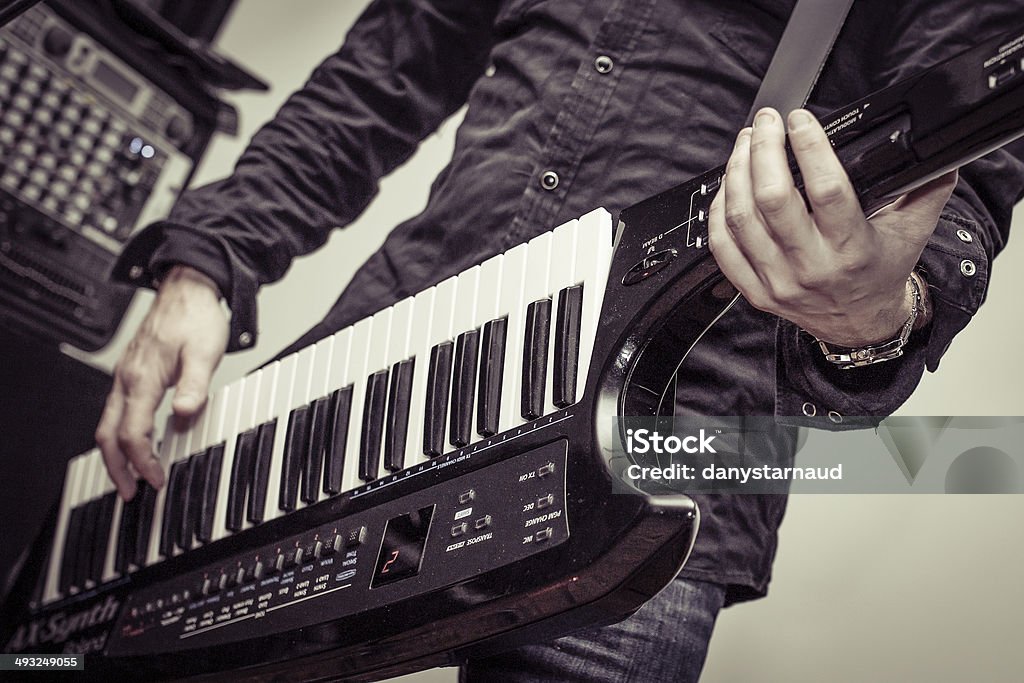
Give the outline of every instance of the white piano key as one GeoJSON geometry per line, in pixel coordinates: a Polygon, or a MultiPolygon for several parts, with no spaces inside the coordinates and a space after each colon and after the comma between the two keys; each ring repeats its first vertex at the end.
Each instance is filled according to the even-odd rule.
{"type": "Polygon", "coordinates": [[[584,296],[581,323],[577,397],[581,396],[586,385],[606,287],[613,250],[612,241],[612,223],[610,214],[604,208],[599,208],[579,218],[579,229],[574,267],[574,281],[584,283],[584,296]]]}
{"type": "MultiPolygon", "coordinates": [[[[513,403],[511,419],[513,427],[527,422],[522,416],[522,370],[525,336],[525,324],[528,307],[532,303],[551,298],[551,288],[549,282],[551,269],[553,232],[547,232],[536,237],[526,244],[527,250],[524,279],[522,291],[520,318],[520,330],[514,344],[514,351],[519,369],[515,378],[516,392],[509,398],[513,403]]],[[[550,368],[551,359],[547,360],[550,368]]]]}
{"type": "MultiPolygon", "coordinates": [[[[480,266],[474,266],[458,275],[454,302],[451,335],[453,342],[462,334],[478,328],[476,321],[476,305],[479,288],[480,266]]],[[[457,449],[450,443],[450,419],[454,406],[450,389],[446,422],[445,454],[457,449]]],[[[454,383],[454,352],[453,354],[453,385],[454,383]]]]}
{"type": "Polygon", "coordinates": [[[410,354],[415,357],[413,384],[410,406],[405,461],[407,467],[428,460],[423,451],[423,431],[424,405],[431,349],[436,344],[447,339],[448,329],[451,317],[450,308],[442,311],[435,308],[435,298],[438,288],[432,287],[418,294],[415,299],[410,327],[412,342],[410,354]],[[438,329],[443,329],[444,336],[438,339],[438,329]]]}
{"type": "MultiPolygon", "coordinates": [[[[187,459],[207,449],[208,444],[208,427],[210,408],[211,410],[209,397],[202,409],[194,416],[187,430],[178,439],[185,440],[184,447],[187,459]]],[[[202,544],[193,536],[190,548],[198,548],[202,544]]]]}
{"type": "Polygon", "coordinates": [[[363,483],[358,476],[358,467],[362,421],[362,417],[367,375],[369,374],[367,365],[368,349],[371,340],[372,318],[366,318],[355,324],[352,329],[346,374],[347,380],[344,385],[353,384],[351,411],[343,472],[342,487],[343,492],[354,489],[363,483]]]}
{"type": "MultiPolygon", "coordinates": [[[[74,499],[71,505],[72,510],[83,505],[87,502],[89,496],[92,479],[92,472],[95,464],[95,460],[93,456],[94,451],[89,451],[83,455],[80,469],[77,475],[78,480],[74,499]]],[[[72,595],[81,590],[81,586],[71,585],[69,591],[72,595]]]]}
{"type": "MultiPolygon", "coordinates": [[[[203,429],[198,450],[205,450],[223,444],[226,450],[227,432],[229,428],[230,416],[234,414],[233,403],[239,398],[231,392],[237,391],[240,383],[236,382],[220,388],[208,399],[203,417],[203,429]]],[[[220,468],[217,474],[217,481],[214,490],[215,499],[213,503],[215,511],[220,502],[220,485],[225,475],[222,456],[220,468]]],[[[204,482],[204,497],[207,489],[207,483],[204,482]]],[[[211,525],[211,542],[213,539],[213,529],[211,525]]],[[[192,448],[192,453],[198,452],[196,448],[192,448]]]]}
{"type": "Polygon", "coordinates": [[[480,265],[480,270],[478,278],[478,291],[474,314],[475,327],[482,327],[484,323],[494,319],[500,315],[498,307],[502,281],[503,255],[500,254],[489,259],[480,265]]]}
{"type": "Polygon", "coordinates": [[[499,310],[504,263],[504,256],[500,254],[486,260],[480,265],[480,269],[477,286],[478,290],[474,313],[474,327],[481,330],[479,339],[478,364],[476,383],[474,390],[474,399],[472,424],[470,438],[470,444],[482,439],[477,430],[477,416],[480,410],[479,399],[479,390],[484,374],[485,350],[483,346],[483,328],[486,323],[507,314],[507,311],[499,310]]]}
{"type": "Polygon", "coordinates": [[[111,518],[107,530],[107,540],[99,582],[104,583],[116,577],[114,570],[114,564],[116,556],[116,548],[120,523],[120,512],[122,508],[123,501],[116,493],[116,487],[107,474],[100,454],[101,487],[100,494],[101,498],[114,492],[114,505],[111,518]]]}
{"type": "Polygon", "coordinates": [[[536,237],[527,244],[528,253],[525,279],[523,293],[523,299],[527,304],[550,297],[551,291],[549,280],[551,269],[553,233],[547,232],[536,237]]]}
{"type": "MultiPolygon", "coordinates": [[[[100,497],[104,482],[107,477],[99,450],[90,450],[87,455],[88,465],[86,492],[84,499],[85,504],[91,503],[100,497]]],[[[91,579],[87,579],[82,587],[87,589],[93,587],[97,584],[91,579]]],[[[86,569],[84,573],[88,574],[91,562],[87,556],[84,561],[86,569]]],[[[83,533],[91,535],[96,529],[83,529],[83,533]]],[[[82,547],[81,551],[91,551],[92,547],[82,547]]],[[[94,518],[91,523],[96,525],[99,521],[94,518]]]]}
{"type": "Polygon", "coordinates": [[[573,273],[576,249],[576,241],[578,229],[578,221],[572,220],[555,229],[552,233],[551,256],[548,281],[549,294],[552,299],[547,370],[544,415],[550,414],[560,409],[553,402],[553,388],[556,328],[559,294],[561,290],[575,284],[573,273]]]}
{"type": "MultiPolygon", "coordinates": [[[[308,389],[306,395],[305,403],[310,403],[328,395],[327,390],[330,378],[330,370],[333,359],[334,338],[331,336],[316,342],[308,389]]],[[[303,482],[304,474],[299,477],[300,483],[298,488],[297,509],[308,506],[302,499],[303,482]]],[[[321,474],[316,489],[322,492],[323,470],[323,465],[321,461],[321,474]]],[[[314,427],[310,421],[310,430],[314,427]]],[[[322,459],[322,454],[318,456],[322,459]]]]}
{"type": "Polygon", "coordinates": [[[480,266],[475,266],[458,274],[453,311],[451,333],[451,337],[453,341],[462,333],[476,328],[475,322],[476,306],[476,301],[478,290],[480,266]]]}
{"type": "Polygon", "coordinates": [[[297,354],[292,354],[279,361],[277,380],[273,400],[273,417],[276,423],[269,475],[264,516],[264,522],[277,518],[281,513],[278,506],[278,500],[283,463],[283,458],[289,412],[291,408],[291,395],[297,364],[297,354]]]}
{"type": "Polygon", "coordinates": [[[210,402],[211,398],[208,398],[202,409],[194,418],[188,432],[188,450],[190,454],[195,454],[201,452],[207,448],[209,444],[208,440],[209,434],[208,424],[209,420],[209,414],[211,409],[210,402]]]}
{"type": "MultiPolygon", "coordinates": [[[[237,445],[237,437],[243,433],[258,426],[257,417],[258,404],[264,377],[263,370],[257,370],[246,377],[245,387],[242,396],[238,422],[235,428],[235,436],[233,440],[237,445]]],[[[246,505],[246,494],[244,489],[240,493],[243,513],[242,518],[242,530],[253,526],[246,518],[244,512],[246,505]]],[[[244,482],[247,475],[241,472],[240,479],[244,482]]],[[[230,483],[230,471],[228,477],[230,483]]]]}
{"type": "Polygon", "coordinates": [[[105,488],[105,493],[115,492],[115,500],[106,553],[103,565],[102,578],[103,583],[111,581],[120,576],[115,567],[121,522],[124,505],[124,501],[116,492],[116,485],[108,478],[108,484],[105,488]]]}
{"type": "MultiPolygon", "coordinates": [[[[351,350],[352,327],[348,327],[332,335],[332,356],[325,389],[325,395],[330,396],[336,391],[350,385],[354,381],[349,376],[349,362],[351,350]]],[[[322,485],[318,499],[323,500],[332,496],[324,491],[322,485]]],[[[321,479],[322,483],[327,475],[327,468],[329,463],[325,462],[321,479]]],[[[350,433],[354,428],[351,422],[351,410],[350,408],[349,421],[346,425],[350,433]]],[[[343,463],[347,461],[349,454],[346,448],[343,458],[343,463]]]]}
{"type": "MultiPolygon", "coordinates": [[[[211,535],[211,541],[215,542],[230,534],[226,527],[227,510],[231,479],[231,471],[233,463],[239,423],[242,418],[242,408],[245,401],[246,385],[250,383],[250,376],[237,380],[226,388],[229,395],[222,418],[224,427],[223,435],[224,447],[211,535]]],[[[257,388],[250,385],[250,393],[254,396],[257,388]]]]}
{"type": "MultiPolygon", "coordinates": [[[[186,424],[183,429],[177,431],[174,443],[174,449],[166,471],[169,475],[171,469],[177,462],[187,461],[190,454],[189,448],[195,422],[195,418],[191,418],[186,424]]],[[[184,553],[176,544],[172,544],[172,555],[178,555],[184,553]]],[[[177,537],[177,531],[175,528],[172,532],[172,537],[177,537]]],[[[168,488],[170,481],[168,476],[168,485],[164,488],[168,488]]]]}
{"type": "Polygon", "coordinates": [[[283,472],[284,449],[290,412],[308,403],[316,346],[311,345],[294,354],[294,364],[285,402],[285,408],[279,416],[277,430],[275,434],[275,450],[274,460],[278,461],[276,471],[272,465],[270,487],[268,488],[267,501],[271,509],[265,519],[273,519],[288,513],[280,509],[279,504],[280,489],[283,472]]]}
{"type": "Polygon", "coordinates": [[[258,426],[275,418],[274,405],[281,362],[275,361],[262,369],[262,377],[260,387],[256,401],[255,416],[254,424],[258,426]]]}
{"type": "MultiPolygon", "coordinates": [[[[391,368],[387,354],[390,347],[391,325],[394,307],[390,307],[374,314],[371,319],[370,338],[367,343],[367,355],[365,371],[363,379],[364,389],[359,398],[360,403],[365,402],[365,386],[367,378],[372,374],[385,369],[390,372],[391,368]]],[[[358,470],[358,459],[360,452],[357,447],[356,454],[356,465],[358,470]]],[[[361,433],[362,417],[359,423],[361,433]]],[[[378,463],[380,460],[380,453],[378,453],[378,463]]],[[[378,466],[378,477],[381,468],[378,466]]]]}
{"type": "Polygon", "coordinates": [[[387,363],[393,364],[409,357],[411,325],[414,311],[414,299],[410,297],[395,304],[392,308],[391,318],[389,328],[387,363]]]}
{"type": "Polygon", "coordinates": [[[178,433],[174,428],[174,416],[172,415],[167,418],[158,454],[158,459],[165,478],[165,484],[157,491],[154,504],[151,528],[146,556],[146,567],[162,562],[163,558],[159,551],[162,526],[163,511],[165,507],[169,480],[169,471],[170,463],[178,433]]]}
{"type": "Polygon", "coordinates": [[[60,599],[59,580],[65,542],[66,544],[68,520],[77,480],[76,476],[79,469],[82,456],[77,456],[69,460],[65,471],[65,475],[52,542],[48,558],[47,571],[42,600],[45,605],[60,599]]]}
{"type": "Polygon", "coordinates": [[[351,350],[352,328],[348,327],[338,332],[333,335],[332,359],[328,375],[326,391],[328,394],[351,383],[352,379],[348,376],[348,369],[351,350]]]}
{"type": "Polygon", "coordinates": [[[503,263],[499,303],[499,316],[506,315],[508,319],[505,346],[505,353],[499,421],[499,432],[505,431],[520,423],[521,382],[524,330],[527,306],[529,302],[524,299],[528,259],[528,245],[520,245],[505,253],[503,263]]]}
{"type": "MultiPolygon", "coordinates": [[[[385,416],[392,410],[390,398],[390,385],[395,364],[407,359],[411,356],[411,326],[414,313],[414,299],[410,297],[398,302],[392,307],[388,333],[388,348],[384,366],[389,370],[388,384],[389,388],[389,394],[385,411],[385,416]]],[[[390,475],[391,471],[385,468],[382,451],[377,477],[381,478],[390,475]]],[[[384,441],[388,438],[385,418],[384,441]]]]}
{"type": "Polygon", "coordinates": [[[334,335],[318,341],[315,345],[314,364],[311,372],[310,385],[308,395],[308,400],[314,400],[328,395],[331,372],[331,367],[333,363],[333,353],[335,341],[334,335]]]}

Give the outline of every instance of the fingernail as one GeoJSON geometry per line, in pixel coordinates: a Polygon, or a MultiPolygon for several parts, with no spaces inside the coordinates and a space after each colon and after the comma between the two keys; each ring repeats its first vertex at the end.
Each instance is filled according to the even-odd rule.
{"type": "Polygon", "coordinates": [[[760,127],[770,125],[774,120],[774,114],[769,110],[764,110],[755,117],[754,123],[754,127],[760,127]]]}
{"type": "Polygon", "coordinates": [[[806,126],[812,122],[812,117],[806,110],[798,109],[790,113],[789,120],[790,130],[797,130],[806,126]]]}

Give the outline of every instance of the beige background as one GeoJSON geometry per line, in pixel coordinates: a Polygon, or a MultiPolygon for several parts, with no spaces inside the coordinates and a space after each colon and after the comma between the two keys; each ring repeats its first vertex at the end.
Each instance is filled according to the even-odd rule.
{"type": "MultiPolygon", "coordinates": [[[[724,611],[713,639],[704,681],[786,681],[1018,681],[1024,668],[1024,650],[1017,641],[1024,630],[1022,574],[1024,553],[1018,521],[1024,514],[1024,497],[852,496],[793,496],[784,527],[769,598],[724,611]]],[[[214,379],[220,385],[258,365],[322,317],[357,265],[376,248],[392,225],[423,208],[429,181],[450,154],[457,121],[449,121],[410,162],[383,183],[381,194],[357,224],[336,233],[324,250],[299,260],[281,283],[265,288],[260,296],[261,336],[256,349],[227,358],[214,379]]],[[[220,48],[274,84],[271,93],[232,97],[241,112],[242,134],[236,139],[217,139],[197,175],[197,183],[227,175],[249,136],[272,115],[289,92],[301,85],[314,65],[337,47],[366,0],[240,0],[220,38],[220,48]]],[[[1015,241],[998,262],[988,304],[947,354],[940,374],[928,376],[902,413],[909,415],[1024,415],[1019,341],[1024,335],[1024,315],[1015,304],[1022,277],[1014,269],[1023,260],[1015,241]]],[[[124,329],[115,342],[92,360],[109,368],[127,341],[124,329]]],[[[434,671],[409,678],[420,683],[455,680],[452,671],[434,671]]],[[[133,329],[150,297],[141,296],[125,327],[133,329]]],[[[1018,230],[1024,229],[1024,212],[1017,211],[1018,230]]]]}

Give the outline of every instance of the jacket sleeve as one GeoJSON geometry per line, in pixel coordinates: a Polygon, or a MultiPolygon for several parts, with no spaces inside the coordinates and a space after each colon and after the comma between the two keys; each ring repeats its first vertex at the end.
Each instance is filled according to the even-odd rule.
{"type": "Polygon", "coordinates": [[[308,81],[253,138],[230,177],[183,193],[168,219],[146,227],[126,247],[114,269],[115,279],[152,287],[170,265],[190,265],[215,280],[233,312],[229,351],[252,346],[256,336],[255,296],[259,285],[281,278],[294,258],[324,244],[333,228],[351,223],[376,195],[379,179],[405,161],[421,141],[464,103],[473,84],[485,68],[493,40],[491,31],[498,3],[490,0],[377,0],[368,7],[349,32],[340,50],[319,64],[308,81]]]}
{"type": "MultiPolygon", "coordinates": [[[[776,338],[776,417],[782,423],[833,429],[872,427],[894,411],[913,393],[925,369],[935,371],[944,352],[981,306],[988,288],[993,260],[1007,242],[1014,205],[1024,197],[1024,141],[1020,140],[960,169],[960,181],[916,267],[927,281],[933,309],[933,319],[927,327],[914,332],[901,359],[850,370],[840,370],[825,361],[813,338],[788,321],[779,320],[776,338]]],[[[996,35],[1019,22],[1020,3],[993,2],[965,11],[961,3],[948,2],[920,3],[892,3],[891,16],[878,24],[892,26],[889,34],[881,30],[876,39],[874,64],[868,68],[876,75],[872,89],[882,88],[970,47],[982,37],[996,35]]]]}

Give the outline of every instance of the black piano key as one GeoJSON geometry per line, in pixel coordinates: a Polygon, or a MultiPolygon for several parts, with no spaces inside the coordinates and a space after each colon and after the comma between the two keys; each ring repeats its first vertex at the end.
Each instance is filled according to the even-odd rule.
{"type": "Polygon", "coordinates": [[[247,518],[254,524],[262,523],[264,519],[266,500],[270,469],[276,430],[276,419],[259,426],[257,432],[257,443],[252,463],[251,488],[248,500],[247,518]]]}
{"type": "Polygon", "coordinates": [[[476,387],[477,367],[479,352],[479,330],[471,330],[460,335],[456,338],[452,386],[452,400],[449,441],[454,447],[461,447],[470,443],[473,419],[474,395],[476,387]]]}
{"type": "Polygon", "coordinates": [[[559,295],[555,332],[552,401],[557,407],[564,408],[576,402],[576,388],[578,369],[579,343],[583,300],[583,285],[576,285],[562,290],[559,295]]]}
{"type": "Polygon", "coordinates": [[[98,502],[98,511],[96,525],[96,534],[94,540],[91,563],[87,577],[97,584],[102,582],[104,566],[108,550],[115,506],[117,496],[116,492],[111,491],[100,498],[98,502]]]}
{"type": "Polygon", "coordinates": [[[372,481],[376,479],[379,467],[387,398],[389,373],[386,369],[371,374],[367,379],[361,435],[358,474],[363,481],[372,481]]]}
{"type": "Polygon", "coordinates": [[[160,554],[170,558],[173,554],[173,548],[181,522],[183,514],[183,486],[188,464],[186,460],[180,460],[172,465],[169,473],[163,513],[159,549],[160,554]]]}
{"type": "Polygon", "coordinates": [[[313,402],[311,408],[309,444],[303,469],[301,499],[308,504],[316,502],[318,498],[323,467],[325,446],[330,424],[330,397],[323,397],[313,402]]]}
{"type": "Polygon", "coordinates": [[[324,492],[333,495],[341,492],[344,466],[349,430],[353,386],[350,385],[337,390],[331,395],[329,433],[327,437],[327,442],[325,458],[325,471],[323,485],[324,492]]]}
{"type": "Polygon", "coordinates": [[[440,456],[444,450],[445,430],[451,381],[454,344],[449,340],[432,347],[427,376],[424,420],[423,453],[431,457],[440,456]]]}
{"type": "Polygon", "coordinates": [[[415,359],[411,358],[401,361],[393,366],[389,396],[386,430],[384,442],[384,467],[390,471],[400,471],[404,466],[414,371],[415,359]]]}
{"type": "Polygon", "coordinates": [[[507,329],[507,317],[486,322],[483,329],[480,370],[481,374],[479,386],[477,414],[477,431],[481,436],[488,437],[498,433],[507,329]]]}
{"type": "Polygon", "coordinates": [[[63,553],[61,560],[61,568],[59,585],[61,593],[66,593],[71,586],[76,586],[76,566],[78,562],[78,556],[81,546],[83,523],[83,518],[85,514],[85,505],[80,505],[70,510],[63,553]]]}
{"type": "MultiPolygon", "coordinates": [[[[135,555],[135,543],[137,539],[137,528],[139,523],[140,507],[142,499],[142,488],[137,488],[136,494],[131,500],[124,503],[122,507],[115,559],[115,569],[120,575],[126,572],[135,555]]],[[[143,482],[138,482],[137,487],[141,487],[143,482]]]]}
{"type": "Polygon", "coordinates": [[[309,425],[310,409],[309,405],[304,405],[291,411],[287,427],[285,445],[283,455],[282,472],[278,499],[279,507],[282,511],[290,512],[296,509],[301,472],[308,448],[309,442],[309,425]]]}
{"type": "Polygon", "coordinates": [[[189,459],[187,472],[184,486],[182,523],[178,533],[177,546],[183,550],[189,550],[198,529],[205,486],[204,478],[206,474],[205,462],[207,455],[205,451],[191,455],[189,459]]]}
{"type": "Polygon", "coordinates": [[[522,380],[521,414],[524,419],[531,420],[540,417],[544,411],[545,388],[548,358],[551,299],[544,299],[530,303],[527,310],[523,351],[522,380]]]}
{"type": "Polygon", "coordinates": [[[204,486],[196,532],[197,539],[202,543],[207,543],[211,541],[213,536],[213,526],[225,447],[225,443],[222,442],[207,449],[205,463],[205,472],[203,478],[204,486]]]}
{"type": "Polygon", "coordinates": [[[228,496],[225,520],[225,525],[228,530],[235,532],[239,531],[243,527],[244,519],[246,494],[250,487],[250,479],[252,471],[252,462],[257,441],[257,430],[254,428],[237,435],[234,458],[232,464],[228,489],[228,496]]]}
{"type": "Polygon", "coordinates": [[[145,566],[151,536],[154,530],[155,505],[157,497],[157,490],[143,480],[139,484],[136,496],[138,500],[138,515],[135,530],[135,538],[132,544],[133,554],[128,558],[130,564],[140,568],[145,566]]]}
{"type": "Polygon", "coordinates": [[[86,504],[82,520],[81,539],[77,554],[76,565],[73,575],[74,585],[84,589],[87,580],[91,579],[90,574],[97,543],[100,499],[93,499],[86,504]]]}

